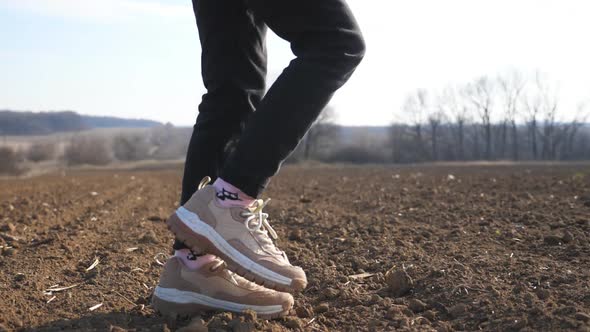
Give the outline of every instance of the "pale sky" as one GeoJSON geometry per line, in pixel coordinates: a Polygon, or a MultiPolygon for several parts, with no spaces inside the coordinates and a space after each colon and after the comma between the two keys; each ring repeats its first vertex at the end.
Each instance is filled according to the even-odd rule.
{"type": "MultiPolygon", "coordinates": [[[[200,49],[190,1],[186,0],[0,0],[0,109],[31,110],[73,110],[86,114],[152,119],[177,125],[192,125],[196,117],[198,104],[204,91],[200,75],[200,49]]],[[[447,85],[464,83],[483,75],[492,75],[511,69],[527,71],[542,70],[559,84],[564,113],[575,114],[575,104],[590,97],[590,44],[587,39],[590,28],[590,0],[404,0],[348,0],[364,33],[367,44],[367,55],[348,84],[337,93],[331,104],[337,110],[337,122],[348,125],[385,125],[404,118],[400,108],[406,94],[418,88],[441,89],[447,85]]],[[[275,79],[292,57],[287,43],[270,34],[268,40],[270,81],[275,79]]]]}

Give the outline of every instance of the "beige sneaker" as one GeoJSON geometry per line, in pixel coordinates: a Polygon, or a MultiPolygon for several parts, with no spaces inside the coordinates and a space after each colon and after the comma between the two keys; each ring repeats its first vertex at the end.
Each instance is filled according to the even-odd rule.
{"type": "Polygon", "coordinates": [[[178,239],[182,241],[194,251],[210,253],[220,257],[227,263],[229,269],[250,280],[273,289],[290,292],[303,290],[307,284],[306,276],[302,268],[291,265],[284,252],[276,248],[273,241],[277,236],[267,220],[268,215],[261,210],[268,203],[258,199],[253,205],[246,209],[238,207],[225,208],[219,205],[216,199],[216,189],[203,180],[198,190],[186,204],[178,209],[167,221],[168,226],[178,239]]]}
{"type": "Polygon", "coordinates": [[[213,310],[220,311],[243,312],[248,309],[255,311],[259,317],[267,319],[276,318],[286,315],[293,306],[294,300],[291,294],[270,290],[249,281],[229,271],[222,260],[218,259],[194,271],[188,270],[178,257],[171,257],[166,263],[159,282],[152,297],[152,305],[154,309],[165,315],[173,316],[184,315],[191,316],[199,312],[213,310]]]}

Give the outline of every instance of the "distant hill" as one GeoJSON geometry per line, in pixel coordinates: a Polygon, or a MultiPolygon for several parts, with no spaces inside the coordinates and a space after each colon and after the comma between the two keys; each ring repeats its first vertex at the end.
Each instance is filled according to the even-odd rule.
{"type": "Polygon", "coordinates": [[[162,123],[150,120],[140,119],[127,119],[115,117],[99,116],[92,116],[82,115],[83,124],[91,128],[148,128],[163,125],[162,123]]]}
{"type": "Polygon", "coordinates": [[[73,111],[51,112],[25,112],[4,110],[0,110],[0,135],[45,135],[60,132],[68,132],[99,128],[144,128],[162,125],[161,123],[154,121],[139,119],[126,119],[114,117],[106,117],[81,115],[73,111]]]}
{"type": "Polygon", "coordinates": [[[389,139],[390,127],[386,126],[339,126],[339,142],[344,145],[354,145],[360,142],[367,142],[367,140],[373,142],[384,142],[389,139]]]}

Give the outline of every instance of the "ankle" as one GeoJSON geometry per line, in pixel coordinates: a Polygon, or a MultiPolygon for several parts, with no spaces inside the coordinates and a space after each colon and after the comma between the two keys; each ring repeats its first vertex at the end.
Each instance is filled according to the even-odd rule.
{"type": "Polygon", "coordinates": [[[244,207],[252,204],[256,199],[246,194],[236,187],[220,178],[217,178],[213,185],[217,192],[217,201],[221,206],[226,207],[234,207],[232,206],[244,207]]]}
{"type": "Polygon", "coordinates": [[[175,251],[175,256],[179,258],[189,270],[196,270],[209,263],[215,260],[216,256],[208,254],[201,256],[197,256],[192,250],[188,249],[181,249],[175,251]]]}

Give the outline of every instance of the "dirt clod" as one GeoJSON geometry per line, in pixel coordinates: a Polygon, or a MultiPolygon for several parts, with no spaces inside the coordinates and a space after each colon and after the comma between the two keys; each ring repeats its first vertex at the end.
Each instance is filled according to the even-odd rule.
{"type": "Polygon", "coordinates": [[[562,243],[562,239],[560,236],[554,235],[546,235],[544,238],[544,243],[548,245],[554,246],[561,245],[562,243]]]}
{"type": "Polygon", "coordinates": [[[376,294],[372,294],[370,299],[370,303],[375,304],[381,304],[383,300],[383,299],[380,295],[376,294]]]}
{"type": "Polygon", "coordinates": [[[410,320],[406,317],[404,317],[399,320],[398,321],[398,327],[403,328],[408,328],[410,325],[410,320]]]}
{"type": "Polygon", "coordinates": [[[574,237],[572,233],[568,231],[564,231],[562,238],[563,243],[569,243],[573,241],[574,239],[574,237]]]}
{"type": "Polygon", "coordinates": [[[6,232],[14,232],[16,230],[16,226],[12,223],[8,223],[1,226],[0,225],[0,230],[6,232]]]}
{"type": "Polygon", "coordinates": [[[204,321],[201,317],[197,316],[192,319],[188,325],[177,330],[177,332],[207,332],[208,330],[207,326],[206,326],[204,321]]]}
{"type": "Polygon", "coordinates": [[[386,272],[385,276],[385,280],[389,288],[393,295],[398,297],[406,294],[410,291],[413,286],[413,281],[406,271],[399,269],[393,268],[386,272]]]}
{"type": "Polygon", "coordinates": [[[435,330],[438,332],[449,332],[453,331],[453,329],[449,323],[447,322],[438,322],[436,325],[435,330]]]}
{"type": "Polygon", "coordinates": [[[580,321],[589,322],[590,322],[590,315],[586,313],[582,312],[579,312],[575,314],[574,318],[580,321]]]}
{"type": "Polygon", "coordinates": [[[16,237],[6,233],[0,233],[0,237],[6,241],[7,243],[11,244],[15,243],[20,242],[20,239],[16,237]]]}
{"type": "Polygon", "coordinates": [[[435,321],[436,319],[436,312],[432,310],[426,310],[422,315],[426,318],[431,321],[435,321]]]}
{"type": "Polygon", "coordinates": [[[304,326],[303,322],[298,318],[294,317],[286,317],[285,322],[285,326],[292,329],[302,329],[304,326]]]}
{"type": "MultiPolygon", "coordinates": [[[[254,322],[247,322],[242,319],[236,318],[231,320],[228,324],[228,325],[231,329],[231,331],[236,332],[251,332],[255,330],[255,326],[254,322]]],[[[193,332],[202,332],[200,331],[196,331],[196,330],[193,332]]],[[[201,330],[204,331],[208,331],[206,330],[201,330]]]]}
{"type": "MultiPolygon", "coordinates": [[[[369,167],[359,166],[302,167],[286,165],[264,193],[275,200],[267,207],[274,229],[282,235],[277,244],[295,264],[303,267],[308,274],[309,286],[295,297],[295,312],[305,331],[367,331],[371,327],[377,331],[403,330],[408,331],[512,331],[522,327],[522,331],[590,331],[590,304],[587,289],[590,237],[590,209],[574,196],[590,198],[590,177],[573,181],[572,174],[589,171],[587,164],[450,166],[446,165],[369,167]],[[302,236],[300,240],[287,240],[298,228],[302,236]],[[546,235],[556,236],[550,246],[543,241],[546,235]],[[428,304],[422,311],[412,299],[428,304]],[[312,201],[305,204],[299,203],[301,194],[312,201]],[[453,182],[446,179],[449,173],[457,177],[453,182]],[[385,275],[393,263],[398,268],[385,275]],[[550,291],[545,299],[543,293],[536,288],[550,291]],[[313,313],[316,305],[321,313],[313,313]]],[[[0,323],[9,331],[108,331],[111,325],[134,331],[170,331],[190,325],[190,318],[182,316],[171,319],[156,313],[149,303],[163,268],[153,260],[157,253],[169,254],[173,237],[164,222],[150,222],[151,217],[169,215],[177,208],[182,174],[179,170],[128,171],[117,179],[112,171],[74,171],[24,179],[0,179],[0,245],[0,297],[0,323]],[[79,287],[44,296],[43,291],[51,286],[62,287],[80,283],[79,287]],[[98,256],[101,263],[91,271],[100,272],[89,280],[85,271],[98,256]],[[104,303],[99,311],[88,312],[89,306],[104,303]],[[10,247],[19,250],[12,256],[4,256],[10,247]],[[19,282],[13,278],[20,272],[27,277],[19,282]],[[87,194],[92,190],[101,194],[94,197],[87,194]],[[6,228],[12,222],[17,229],[6,228]]],[[[228,322],[247,329],[252,322],[258,331],[289,331],[285,319],[268,320],[248,318],[248,314],[209,312],[201,316],[210,331],[232,331],[228,322]]]]}
{"type": "Polygon", "coordinates": [[[327,303],[322,303],[320,304],[314,308],[314,312],[320,314],[325,313],[329,311],[329,304],[327,303]]]}
{"type": "Polygon", "coordinates": [[[549,298],[551,294],[549,290],[541,288],[539,288],[535,290],[535,293],[540,300],[545,300],[549,298]]]}
{"type": "Polygon", "coordinates": [[[208,321],[207,326],[208,328],[213,330],[217,329],[226,330],[227,324],[228,321],[219,316],[215,316],[210,320],[208,321]]]}
{"type": "Polygon", "coordinates": [[[322,293],[323,297],[327,299],[333,299],[339,296],[339,291],[333,288],[326,288],[322,293]]]}
{"type": "Polygon", "coordinates": [[[427,308],[427,304],[426,304],[418,299],[411,299],[408,304],[408,307],[415,313],[423,312],[427,308]]]}
{"type": "Polygon", "coordinates": [[[465,314],[466,313],[468,308],[467,305],[463,304],[464,303],[459,303],[449,308],[448,312],[451,317],[456,318],[457,318],[465,314]]]}
{"type": "Polygon", "coordinates": [[[11,247],[7,248],[3,248],[2,251],[2,255],[7,257],[11,257],[16,255],[17,251],[17,250],[11,247]]]}
{"type": "Polygon", "coordinates": [[[257,313],[254,311],[250,309],[248,309],[244,311],[243,314],[245,321],[250,322],[255,322],[257,319],[257,313]]]}
{"type": "Polygon", "coordinates": [[[401,311],[405,316],[412,317],[414,313],[410,308],[404,305],[400,306],[401,311]]]}
{"type": "Polygon", "coordinates": [[[170,332],[170,329],[167,324],[157,324],[151,327],[150,327],[149,331],[152,332],[170,332]]]}
{"type": "Polygon", "coordinates": [[[142,243],[148,244],[153,243],[158,243],[158,240],[154,231],[150,230],[143,234],[139,240],[142,243]]]}
{"type": "Polygon", "coordinates": [[[307,306],[299,306],[301,307],[296,307],[296,313],[298,317],[303,318],[309,318],[313,316],[313,310],[311,307],[307,306]]]}
{"type": "Polygon", "coordinates": [[[519,318],[511,321],[511,323],[509,326],[509,330],[512,331],[519,331],[526,327],[527,323],[528,323],[526,318],[519,318]]]}
{"type": "Polygon", "coordinates": [[[385,315],[385,318],[392,320],[396,319],[396,318],[402,314],[402,312],[398,305],[393,305],[387,309],[387,311],[385,315]]]}
{"type": "Polygon", "coordinates": [[[303,236],[303,234],[301,230],[300,229],[296,229],[292,231],[291,231],[288,236],[289,240],[294,241],[298,241],[302,240],[303,236]]]}
{"type": "Polygon", "coordinates": [[[382,331],[385,323],[380,320],[376,319],[374,319],[369,322],[369,331],[382,331]]]}

